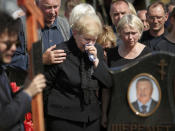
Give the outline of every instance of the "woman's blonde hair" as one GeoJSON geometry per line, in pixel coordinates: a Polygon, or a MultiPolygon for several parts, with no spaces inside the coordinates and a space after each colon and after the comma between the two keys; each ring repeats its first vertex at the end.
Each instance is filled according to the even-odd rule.
{"type": "Polygon", "coordinates": [[[99,18],[96,14],[83,14],[85,15],[81,15],[77,21],[75,21],[72,27],[72,29],[73,33],[75,31],[79,34],[87,35],[92,36],[96,36],[97,38],[100,33],[101,35],[102,30],[102,26],[101,22],[99,18]]]}
{"type": "Polygon", "coordinates": [[[110,47],[115,47],[116,45],[116,36],[111,27],[107,25],[104,25],[103,27],[103,31],[102,32],[99,36],[97,40],[97,43],[103,46],[105,44],[108,42],[112,43],[111,44],[110,47]]]}
{"type": "Polygon", "coordinates": [[[142,22],[136,15],[128,14],[129,15],[124,15],[120,20],[117,27],[117,32],[120,34],[124,27],[127,25],[133,28],[138,30],[140,35],[140,38],[142,34],[144,29],[144,26],[142,22]]]}
{"type": "Polygon", "coordinates": [[[96,14],[95,9],[89,4],[85,3],[81,3],[77,5],[72,9],[72,10],[70,14],[69,21],[70,26],[72,27],[74,23],[78,20],[81,15],[90,14],[96,14]]]}

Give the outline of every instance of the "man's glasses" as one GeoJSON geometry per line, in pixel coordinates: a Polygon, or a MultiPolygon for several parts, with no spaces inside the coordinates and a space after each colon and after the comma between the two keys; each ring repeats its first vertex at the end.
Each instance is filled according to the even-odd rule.
{"type": "Polygon", "coordinates": [[[148,18],[151,20],[155,20],[155,19],[159,21],[162,21],[164,18],[164,16],[149,16],[148,14],[148,18]]]}

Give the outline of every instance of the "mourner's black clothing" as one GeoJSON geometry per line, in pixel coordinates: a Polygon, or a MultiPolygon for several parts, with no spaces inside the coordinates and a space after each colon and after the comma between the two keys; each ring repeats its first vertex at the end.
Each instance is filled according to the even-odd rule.
{"type": "Polygon", "coordinates": [[[50,131],[99,131],[100,125],[100,121],[99,119],[91,121],[92,122],[80,122],[63,119],[59,118],[51,117],[48,119],[47,126],[48,124],[47,130],[50,131]]]}
{"type": "Polygon", "coordinates": [[[114,47],[116,48],[112,48],[108,51],[107,56],[108,60],[107,58],[108,62],[108,66],[111,67],[113,67],[122,66],[128,63],[133,61],[138,58],[152,51],[149,47],[145,47],[142,52],[141,52],[139,56],[138,56],[134,59],[126,59],[120,56],[118,52],[118,47],[114,47]]]}
{"type": "Polygon", "coordinates": [[[24,131],[23,120],[24,122],[24,117],[25,113],[29,112],[30,111],[31,97],[29,96],[25,93],[22,91],[17,92],[19,93],[13,94],[11,88],[9,84],[8,78],[6,74],[4,69],[0,66],[0,131],[24,131]]]}
{"type": "Polygon", "coordinates": [[[154,39],[155,37],[150,34],[149,31],[151,30],[146,30],[148,31],[144,31],[140,40],[140,42],[148,46],[150,40],[154,39]]]}
{"type": "Polygon", "coordinates": [[[150,45],[160,42],[162,37],[168,33],[166,29],[165,31],[161,36],[157,37],[152,36],[149,31],[150,31],[149,29],[148,31],[144,31],[140,40],[140,42],[151,48],[153,47],[150,45]]]}
{"type": "Polygon", "coordinates": [[[99,102],[96,95],[96,91],[102,85],[106,87],[111,87],[111,81],[109,73],[108,75],[107,67],[104,62],[103,50],[97,43],[95,46],[97,49],[99,61],[98,68],[94,69],[93,65],[89,60],[87,53],[81,52],[78,48],[73,37],[70,40],[59,45],[57,45],[56,49],[64,49],[67,54],[66,59],[63,63],[49,66],[46,66],[45,71],[48,87],[44,94],[46,99],[45,103],[46,113],[47,115],[59,118],[77,122],[81,122],[86,123],[99,119],[100,115],[100,109],[99,102]]]}
{"type": "Polygon", "coordinates": [[[175,53],[175,43],[174,43],[170,41],[164,36],[160,39],[160,41],[151,45],[151,48],[154,50],[161,51],[165,51],[173,53],[175,53]]]}

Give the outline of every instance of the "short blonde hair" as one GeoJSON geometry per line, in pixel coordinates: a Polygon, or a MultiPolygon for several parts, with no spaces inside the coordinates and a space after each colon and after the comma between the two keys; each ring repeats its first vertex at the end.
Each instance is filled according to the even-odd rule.
{"type": "Polygon", "coordinates": [[[144,26],[142,22],[136,15],[128,14],[129,15],[124,15],[120,20],[117,27],[117,32],[120,34],[123,29],[126,25],[128,25],[133,28],[138,30],[140,34],[140,38],[142,34],[144,29],[144,26]]]}
{"type": "Polygon", "coordinates": [[[111,42],[111,47],[115,47],[116,45],[116,36],[111,27],[107,25],[104,25],[103,27],[103,31],[99,36],[97,40],[97,43],[101,45],[103,45],[107,42],[111,42]]]}
{"type": "Polygon", "coordinates": [[[70,14],[69,21],[70,26],[72,27],[74,23],[78,20],[81,15],[88,14],[96,14],[95,9],[89,4],[85,3],[81,3],[77,5],[72,9],[72,10],[70,14]]]}
{"type": "Polygon", "coordinates": [[[102,26],[101,22],[99,18],[96,14],[83,14],[85,15],[81,15],[77,21],[75,21],[72,27],[73,32],[75,31],[79,34],[87,35],[91,36],[95,36],[99,37],[98,36],[102,31],[102,26]]]}

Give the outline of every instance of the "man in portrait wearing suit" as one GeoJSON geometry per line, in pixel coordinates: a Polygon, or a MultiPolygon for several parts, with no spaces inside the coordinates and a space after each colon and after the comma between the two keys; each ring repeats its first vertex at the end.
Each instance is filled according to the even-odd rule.
{"type": "Polygon", "coordinates": [[[156,107],[157,103],[157,101],[156,101],[152,98],[153,86],[152,82],[148,79],[146,78],[142,78],[138,80],[137,79],[136,86],[136,90],[137,100],[132,103],[133,107],[138,111],[141,113],[145,114],[148,113],[152,112],[155,107],[156,107]]]}

